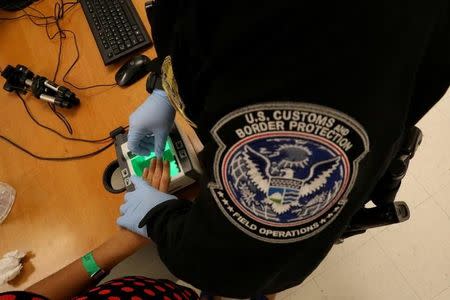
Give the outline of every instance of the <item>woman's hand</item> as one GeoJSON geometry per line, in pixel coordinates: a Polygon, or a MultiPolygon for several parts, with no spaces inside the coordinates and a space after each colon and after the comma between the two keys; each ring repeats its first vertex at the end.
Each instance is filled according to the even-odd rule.
{"type": "MultiPolygon", "coordinates": [[[[156,158],[151,161],[149,168],[145,168],[142,177],[148,184],[161,192],[167,193],[170,182],[170,169],[169,162],[161,159],[156,158]]],[[[122,241],[126,240],[132,245],[139,247],[146,244],[149,240],[148,239],[121,227],[117,235],[122,241]]]]}
{"type": "Polygon", "coordinates": [[[120,208],[120,216],[117,221],[118,225],[144,237],[148,238],[146,225],[139,225],[150,210],[162,203],[170,200],[177,199],[177,197],[166,193],[170,182],[169,166],[168,162],[163,163],[162,159],[153,159],[150,166],[145,172],[143,178],[134,176],[130,178],[134,186],[135,190],[125,194],[124,204],[120,208]]]}
{"type": "Polygon", "coordinates": [[[160,158],[156,158],[151,161],[149,168],[145,168],[142,177],[145,180],[153,187],[157,189],[162,192],[166,193],[168,190],[170,182],[170,168],[169,161],[164,161],[160,158]]]}

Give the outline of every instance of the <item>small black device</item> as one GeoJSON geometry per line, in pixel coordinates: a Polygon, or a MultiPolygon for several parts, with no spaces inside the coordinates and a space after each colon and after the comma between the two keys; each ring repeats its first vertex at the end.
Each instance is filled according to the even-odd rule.
{"type": "Polygon", "coordinates": [[[152,65],[149,76],[147,78],[146,84],[146,88],[147,92],[151,94],[156,89],[164,90],[163,86],[161,73],[161,69],[164,59],[160,58],[161,57],[157,57],[152,61],[152,65]]]}
{"type": "Polygon", "coordinates": [[[36,0],[0,0],[0,9],[2,9],[10,11],[16,11],[21,10],[32,4],[32,3],[38,1],[36,0]]]}
{"type": "Polygon", "coordinates": [[[85,15],[105,65],[108,65],[133,52],[141,49],[149,47],[153,44],[131,0],[80,0],[85,15]]]}
{"type": "Polygon", "coordinates": [[[17,65],[15,68],[9,65],[2,71],[1,75],[6,79],[6,83],[4,84],[3,89],[9,92],[15,92],[25,94],[30,91],[31,91],[34,96],[39,99],[64,108],[70,108],[79,105],[80,101],[72,91],[66,87],[58,85],[45,77],[38,75],[36,75],[26,67],[22,65],[17,65]]]}
{"type": "Polygon", "coordinates": [[[155,72],[152,71],[149,75],[146,82],[146,88],[147,92],[151,94],[155,89],[159,89],[161,90],[165,89],[163,87],[161,75],[159,73],[155,72]]]}
{"type": "Polygon", "coordinates": [[[120,86],[127,86],[132,84],[142,78],[151,71],[152,63],[151,59],[144,55],[137,55],[130,60],[121,67],[118,71],[115,76],[116,83],[120,86]]]}

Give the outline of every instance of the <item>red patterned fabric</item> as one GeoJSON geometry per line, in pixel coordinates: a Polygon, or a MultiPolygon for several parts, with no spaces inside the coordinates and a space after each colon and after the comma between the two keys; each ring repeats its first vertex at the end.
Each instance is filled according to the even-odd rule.
{"type": "MultiPolygon", "coordinates": [[[[73,300],[87,300],[91,299],[106,300],[141,300],[145,299],[160,300],[179,300],[184,299],[191,300],[195,300],[199,299],[198,295],[190,289],[176,284],[168,280],[156,280],[150,279],[140,276],[131,276],[112,280],[89,290],[82,294],[73,298],[73,300]],[[180,295],[184,295],[183,299],[180,295]]],[[[24,292],[9,292],[0,294],[0,300],[49,300],[46,298],[32,293],[24,292]]]]}

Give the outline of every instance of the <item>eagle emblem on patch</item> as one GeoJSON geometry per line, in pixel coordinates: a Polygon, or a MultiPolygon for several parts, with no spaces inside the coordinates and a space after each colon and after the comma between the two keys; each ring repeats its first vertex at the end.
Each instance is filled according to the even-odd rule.
{"type": "Polygon", "coordinates": [[[358,171],[358,165],[369,149],[369,140],[362,126],[350,117],[330,108],[304,103],[278,102],[250,106],[231,113],[221,119],[214,127],[211,132],[218,145],[214,166],[215,182],[209,183],[209,188],[222,212],[234,225],[247,234],[259,240],[274,243],[286,243],[298,241],[318,233],[334,220],[344,206],[358,171]]]}

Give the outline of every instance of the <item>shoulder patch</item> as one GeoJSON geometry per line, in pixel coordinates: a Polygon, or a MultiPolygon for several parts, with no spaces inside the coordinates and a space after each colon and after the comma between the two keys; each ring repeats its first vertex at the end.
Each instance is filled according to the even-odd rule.
{"type": "Polygon", "coordinates": [[[214,166],[215,182],[209,183],[209,188],[223,214],[238,228],[251,237],[271,243],[289,243],[302,240],[318,233],[334,220],[347,201],[347,195],[351,190],[358,172],[358,164],[369,150],[369,139],[362,126],[349,116],[330,108],[311,104],[292,102],[276,102],[249,106],[230,113],[221,119],[210,131],[218,145],[214,166]]]}

